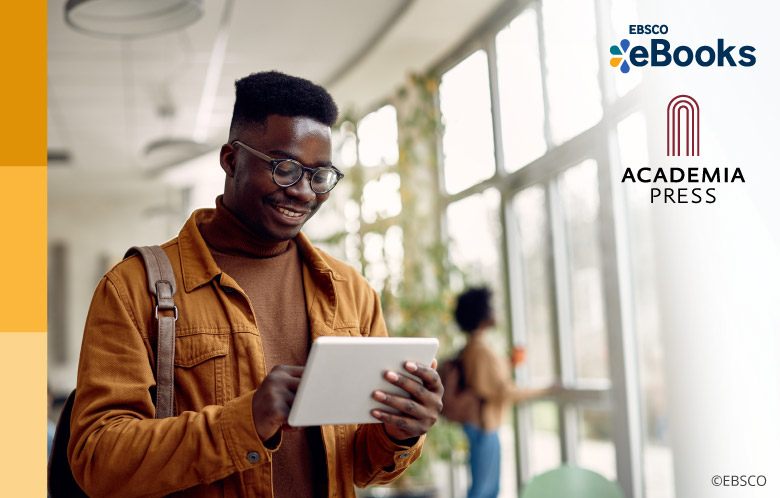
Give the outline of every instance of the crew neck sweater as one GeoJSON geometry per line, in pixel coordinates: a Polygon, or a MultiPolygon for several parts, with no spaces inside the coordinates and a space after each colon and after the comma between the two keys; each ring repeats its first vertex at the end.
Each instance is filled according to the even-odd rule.
{"type": "MultiPolygon", "coordinates": [[[[259,331],[267,372],[279,365],[305,366],[310,346],[310,333],[302,277],[301,259],[297,246],[293,241],[269,242],[257,236],[232,213],[226,208],[219,196],[215,216],[199,228],[217,265],[235,280],[249,299],[259,331]]],[[[327,495],[327,468],[323,444],[319,426],[284,432],[281,445],[272,457],[273,491],[276,498],[318,497],[327,495]]]]}

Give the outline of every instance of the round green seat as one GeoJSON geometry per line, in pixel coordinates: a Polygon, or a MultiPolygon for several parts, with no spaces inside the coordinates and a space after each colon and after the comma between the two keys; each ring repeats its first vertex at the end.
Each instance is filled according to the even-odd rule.
{"type": "Polygon", "coordinates": [[[623,493],[618,485],[595,472],[577,467],[566,465],[557,468],[536,476],[521,489],[520,498],[623,498],[623,493]]]}

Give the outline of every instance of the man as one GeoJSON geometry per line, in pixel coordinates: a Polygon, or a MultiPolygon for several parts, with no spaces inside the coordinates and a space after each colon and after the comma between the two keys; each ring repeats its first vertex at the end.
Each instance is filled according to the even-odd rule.
{"type": "Polygon", "coordinates": [[[225,189],[215,208],[195,211],[175,239],[162,246],[172,262],[178,285],[175,357],[175,416],[155,421],[153,397],[156,332],[153,320],[154,302],[147,289],[145,270],[139,256],[129,257],[106,274],[96,290],[85,327],[68,452],[75,479],[91,497],[161,496],[181,491],[181,496],[335,497],[354,496],[354,487],[391,482],[420,454],[425,434],[436,420],[441,407],[442,385],[433,367],[408,363],[405,369],[422,380],[422,385],[390,371],[384,379],[412,393],[411,401],[376,391],[373,398],[402,412],[373,411],[377,424],[316,427],[292,431],[286,423],[311,342],[321,335],[387,336],[378,296],[355,270],[314,248],[300,231],[343,175],[331,164],[331,129],[338,111],[328,92],[309,81],[275,72],[253,74],[236,82],[236,100],[228,143],[220,149],[220,163],[226,174],[225,189]]]}

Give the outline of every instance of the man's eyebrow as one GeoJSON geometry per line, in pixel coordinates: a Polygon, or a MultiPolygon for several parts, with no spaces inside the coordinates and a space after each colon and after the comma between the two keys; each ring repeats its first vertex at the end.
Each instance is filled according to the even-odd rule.
{"type": "MultiPolygon", "coordinates": [[[[302,164],[307,165],[293,154],[286,151],[280,150],[271,150],[268,154],[273,154],[285,157],[286,158],[293,159],[297,161],[302,164]]],[[[330,161],[326,161],[318,163],[313,167],[322,168],[332,168],[334,164],[330,161]]]]}

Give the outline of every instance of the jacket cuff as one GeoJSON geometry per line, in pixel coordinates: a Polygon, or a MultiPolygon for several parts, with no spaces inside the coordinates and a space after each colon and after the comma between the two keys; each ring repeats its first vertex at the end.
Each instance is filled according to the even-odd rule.
{"type": "Polygon", "coordinates": [[[222,414],[222,431],[232,459],[238,470],[242,471],[270,462],[272,453],[279,449],[281,443],[281,436],[272,442],[270,448],[263,443],[256,431],[252,411],[252,406],[254,390],[230,401],[224,406],[222,414]]]}
{"type": "Polygon", "coordinates": [[[378,448],[388,456],[392,458],[393,466],[387,465],[383,470],[390,471],[394,469],[406,467],[408,463],[414,460],[421,451],[425,437],[425,435],[419,436],[414,444],[410,446],[401,445],[393,441],[388,435],[382,423],[370,424],[369,430],[376,432],[374,441],[377,443],[378,448]]]}

